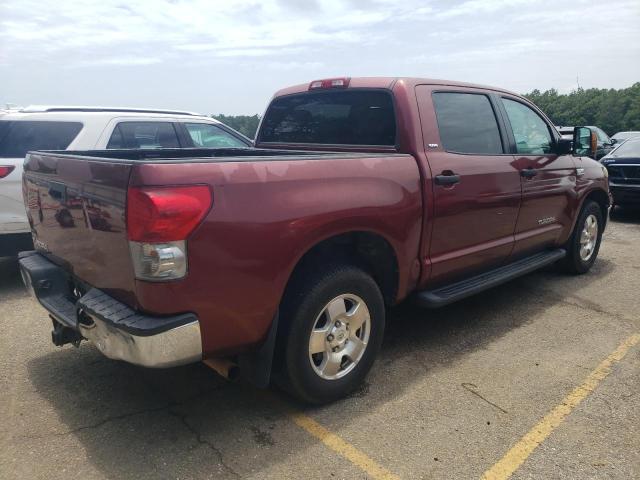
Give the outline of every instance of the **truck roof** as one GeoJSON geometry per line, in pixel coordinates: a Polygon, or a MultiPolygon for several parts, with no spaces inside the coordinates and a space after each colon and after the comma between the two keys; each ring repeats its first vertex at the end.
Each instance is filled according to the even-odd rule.
{"type": "MultiPolygon", "coordinates": [[[[411,77],[336,77],[339,78],[349,78],[349,84],[347,88],[370,88],[391,89],[396,83],[401,82],[405,83],[409,87],[413,87],[420,84],[456,86],[491,90],[516,95],[516,93],[503,89],[489,86],[470,83],[438,79],[411,77]]],[[[311,82],[295,85],[281,89],[274,94],[274,97],[291,94],[307,92],[311,82]]]]}
{"type": "Polygon", "coordinates": [[[45,108],[33,107],[28,107],[24,109],[7,111],[9,112],[0,113],[0,119],[8,121],[62,121],[89,122],[103,124],[114,118],[130,117],[137,119],[168,119],[172,118],[205,119],[210,123],[221,123],[218,121],[205,115],[175,111],[165,110],[141,109],[126,109],[106,107],[49,107],[45,108]]]}

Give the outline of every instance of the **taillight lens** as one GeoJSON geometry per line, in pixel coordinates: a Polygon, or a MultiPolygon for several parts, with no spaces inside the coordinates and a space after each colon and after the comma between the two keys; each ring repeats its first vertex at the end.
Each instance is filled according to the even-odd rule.
{"type": "Polygon", "coordinates": [[[128,189],[127,206],[127,231],[129,240],[140,242],[167,242],[181,240],[185,240],[189,235],[200,223],[210,208],[212,201],[211,189],[207,186],[197,185],[191,186],[157,187],[133,187],[128,189]]]}
{"type": "Polygon", "coordinates": [[[136,278],[149,281],[158,281],[179,279],[187,274],[187,256],[186,239],[200,223],[211,207],[212,201],[211,189],[207,186],[197,185],[192,186],[158,187],[133,187],[128,190],[127,203],[127,231],[131,256],[136,278]]]}
{"type": "Polygon", "coordinates": [[[0,166],[0,179],[5,177],[7,176],[14,170],[15,166],[0,166]]]}

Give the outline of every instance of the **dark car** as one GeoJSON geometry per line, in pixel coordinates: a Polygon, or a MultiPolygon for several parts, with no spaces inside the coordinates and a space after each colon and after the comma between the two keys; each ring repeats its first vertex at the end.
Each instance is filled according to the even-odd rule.
{"type": "Polygon", "coordinates": [[[609,187],[614,200],[614,205],[619,205],[640,204],[640,137],[629,139],[620,145],[608,155],[601,160],[606,167],[609,173],[609,187]]]}

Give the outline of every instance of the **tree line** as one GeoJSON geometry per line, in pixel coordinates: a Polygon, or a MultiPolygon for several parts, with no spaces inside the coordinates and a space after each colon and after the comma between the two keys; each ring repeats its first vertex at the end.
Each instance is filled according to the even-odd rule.
{"type": "Polygon", "coordinates": [[[536,89],[524,95],[549,116],[555,125],[562,126],[593,125],[601,128],[610,135],[620,131],[640,130],[640,82],[637,82],[630,87],[622,89],[599,89],[595,88],[585,89],[579,88],[568,94],[559,94],[555,88],[542,92],[536,89]]]}
{"type": "Polygon", "coordinates": [[[218,114],[216,115],[212,115],[213,118],[225,124],[248,137],[248,138],[253,139],[257,130],[260,119],[259,114],[251,115],[230,115],[218,114]]]}
{"type": "MultiPolygon", "coordinates": [[[[610,135],[619,131],[640,130],[640,81],[630,87],[621,89],[599,89],[595,88],[585,89],[579,88],[567,94],[560,94],[555,88],[541,92],[536,89],[524,95],[545,112],[557,126],[595,125],[601,128],[610,135]]],[[[229,115],[220,114],[212,116],[250,138],[254,138],[260,119],[260,115],[229,115]]]]}

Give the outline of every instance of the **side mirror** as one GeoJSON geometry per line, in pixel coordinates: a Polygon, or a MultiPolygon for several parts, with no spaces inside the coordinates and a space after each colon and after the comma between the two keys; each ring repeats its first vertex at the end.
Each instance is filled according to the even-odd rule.
{"type": "Polygon", "coordinates": [[[588,127],[575,127],[573,137],[573,154],[577,156],[587,156],[595,159],[597,148],[597,134],[588,127]]]}
{"type": "Polygon", "coordinates": [[[563,138],[562,137],[558,140],[557,144],[556,153],[559,155],[565,155],[573,153],[572,151],[572,147],[573,141],[569,139],[563,138]]]}
{"type": "Polygon", "coordinates": [[[617,139],[613,138],[611,138],[611,145],[617,144],[618,143],[617,139]]]}

